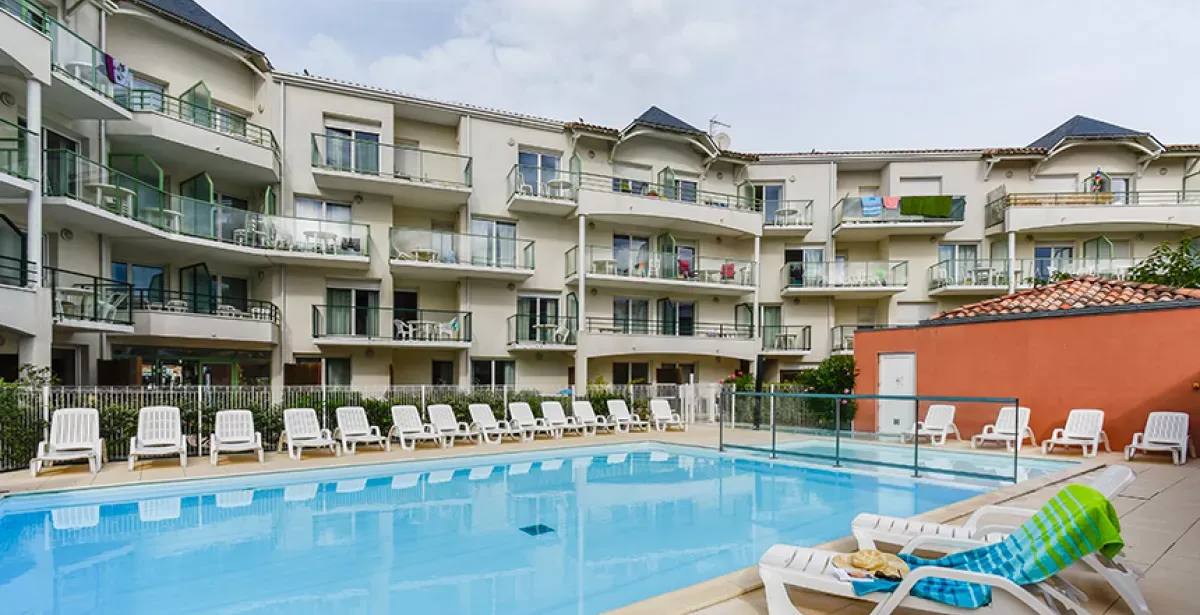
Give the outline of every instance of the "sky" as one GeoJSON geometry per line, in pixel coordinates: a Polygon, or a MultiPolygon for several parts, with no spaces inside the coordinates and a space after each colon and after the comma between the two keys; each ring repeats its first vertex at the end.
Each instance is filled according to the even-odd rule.
{"type": "Polygon", "coordinates": [[[276,69],[337,78],[423,96],[546,117],[621,128],[653,104],[704,130],[714,116],[732,138],[731,149],[750,152],[914,148],[1023,146],[1077,113],[1153,134],[1165,143],[1200,143],[1200,49],[1194,29],[1200,17],[1198,0],[689,0],[198,0],[203,6],[268,55],[276,69]]]}

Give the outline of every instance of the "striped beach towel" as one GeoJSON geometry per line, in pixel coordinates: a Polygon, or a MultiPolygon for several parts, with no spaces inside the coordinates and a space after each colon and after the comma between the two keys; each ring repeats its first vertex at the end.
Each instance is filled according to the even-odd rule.
{"type": "MultiPolygon", "coordinates": [[[[1097,551],[1111,558],[1123,549],[1118,516],[1111,503],[1095,489],[1081,485],[1069,485],[1063,489],[1031,519],[1001,542],[936,559],[925,559],[910,555],[900,555],[911,567],[932,566],[997,575],[1023,586],[1041,582],[1056,574],[1084,556],[1097,551]]],[[[962,581],[927,578],[919,581],[913,586],[912,595],[964,608],[978,608],[991,602],[991,587],[962,581]]],[[[898,586],[897,582],[875,579],[854,582],[854,590],[859,595],[880,591],[891,592],[898,586]]]]}

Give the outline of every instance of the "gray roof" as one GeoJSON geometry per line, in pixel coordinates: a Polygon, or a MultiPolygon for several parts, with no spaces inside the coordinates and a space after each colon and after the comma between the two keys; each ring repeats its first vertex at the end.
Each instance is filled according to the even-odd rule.
{"type": "Polygon", "coordinates": [[[131,0],[134,2],[178,19],[232,45],[257,53],[262,53],[247,41],[193,0],[131,0]]]}
{"type": "Polygon", "coordinates": [[[1137,137],[1148,136],[1149,133],[1137,131],[1084,116],[1076,115],[1029,145],[1028,147],[1045,148],[1052,148],[1065,138],[1128,137],[1137,137]]]}
{"type": "Polygon", "coordinates": [[[656,106],[651,106],[637,118],[632,123],[636,125],[644,125],[656,128],[663,128],[680,132],[696,134],[704,134],[702,131],[665,111],[656,106]]]}

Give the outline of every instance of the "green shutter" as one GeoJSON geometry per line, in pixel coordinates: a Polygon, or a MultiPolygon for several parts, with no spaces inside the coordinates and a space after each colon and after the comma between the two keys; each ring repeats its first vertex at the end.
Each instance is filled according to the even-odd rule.
{"type": "Polygon", "coordinates": [[[676,177],[674,171],[669,167],[665,167],[660,172],[658,176],[658,183],[659,185],[658,192],[662,197],[674,199],[677,198],[675,187],[675,181],[676,177]]]}

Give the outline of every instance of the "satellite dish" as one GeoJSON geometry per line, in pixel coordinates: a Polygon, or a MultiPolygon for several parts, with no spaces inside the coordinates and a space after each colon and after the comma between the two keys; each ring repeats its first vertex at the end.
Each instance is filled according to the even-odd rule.
{"type": "Polygon", "coordinates": [[[720,149],[724,150],[728,150],[731,144],[731,139],[730,135],[724,132],[720,132],[714,136],[714,140],[716,144],[720,149]]]}

